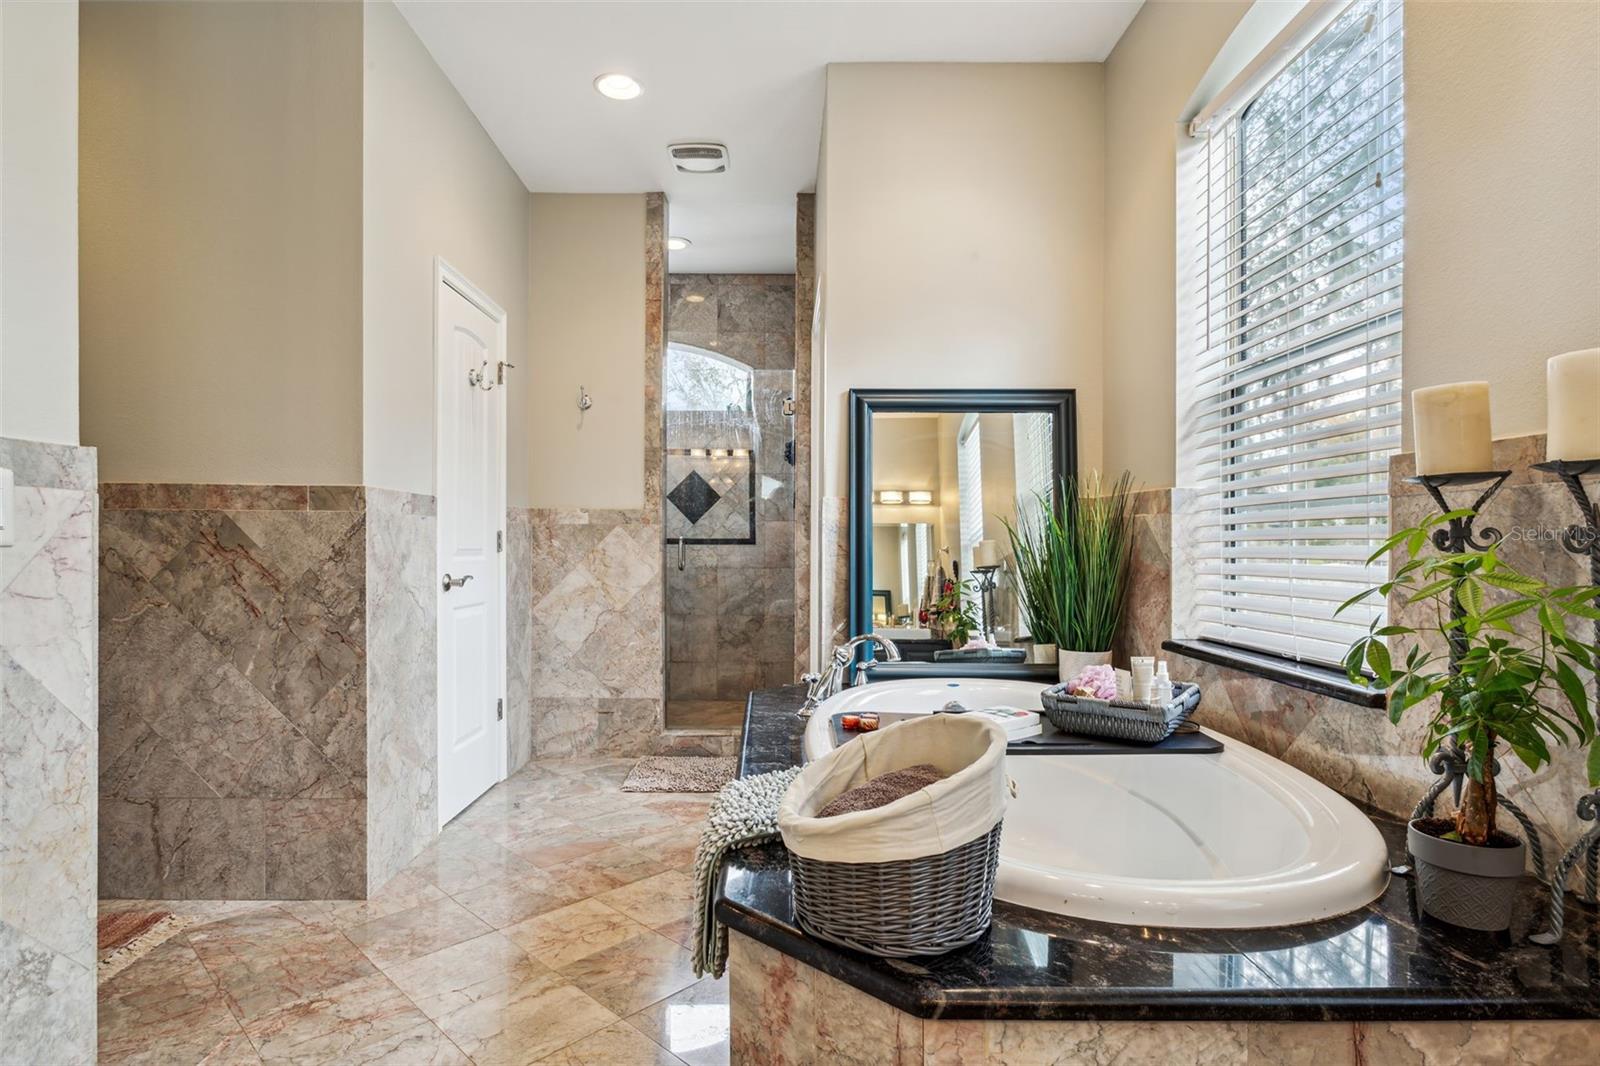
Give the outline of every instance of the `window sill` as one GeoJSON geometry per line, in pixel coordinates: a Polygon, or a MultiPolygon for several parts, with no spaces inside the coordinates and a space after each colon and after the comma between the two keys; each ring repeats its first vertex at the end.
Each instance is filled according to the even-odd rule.
{"type": "Polygon", "coordinates": [[[1197,640],[1167,640],[1162,643],[1163,650],[1345,702],[1380,709],[1386,707],[1386,695],[1381,689],[1370,689],[1350,682],[1344,674],[1331,668],[1302,663],[1265,653],[1247,650],[1211,641],[1197,640]]]}

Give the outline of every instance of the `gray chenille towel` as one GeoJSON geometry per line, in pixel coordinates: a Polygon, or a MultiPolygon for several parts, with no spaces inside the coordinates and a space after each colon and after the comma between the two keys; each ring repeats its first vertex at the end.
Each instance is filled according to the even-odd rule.
{"type": "Polygon", "coordinates": [[[734,780],[721,789],[709,812],[695,860],[695,884],[694,973],[698,977],[710,972],[715,978],[724,975],[727,951],[727,931],[714,914],[717,875],[726,852],[731,849],[765,842],[778,837],[776,817],[778,807],[789,785],[800,771],[799,766],[734,780]]]}

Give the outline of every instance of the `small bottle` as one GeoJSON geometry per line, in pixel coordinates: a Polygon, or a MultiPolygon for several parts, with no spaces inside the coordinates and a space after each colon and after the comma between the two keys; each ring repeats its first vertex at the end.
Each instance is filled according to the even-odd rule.
{"type": "Polygon", "coordinates": [[[1171,703],[1174,696],[1174,687],[1170,680],[1167,669],[1167,664],[1164,660],[1159,662],[1152,686],[1152,692],[1149,702],[1162,705],[1171,703]]]}

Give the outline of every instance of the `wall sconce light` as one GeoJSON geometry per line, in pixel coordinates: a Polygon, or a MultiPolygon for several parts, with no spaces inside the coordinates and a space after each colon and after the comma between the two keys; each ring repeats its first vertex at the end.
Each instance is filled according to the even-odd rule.
{"type": "Polygon", "coordinates": [[[899,505],[903,503],[905,498],[903,492],[899,490],[881,490],[878,495],[880,503],[886,505],[899,505]]]}
{"type": "Polygon", "coordinates": [[[907,495],[908,502],[913,505],[923,506],[932,504],[933,500],[933,495],[931,491],[927,490],[910,490],[907,495]]]}

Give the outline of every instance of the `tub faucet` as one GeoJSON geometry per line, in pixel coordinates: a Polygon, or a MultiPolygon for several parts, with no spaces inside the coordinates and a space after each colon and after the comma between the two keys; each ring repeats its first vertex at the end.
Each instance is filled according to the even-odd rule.
{"type": "MultiPolygon", "coordinates": [[[[842,690],[845,673],[855,657],[857,649],[863,645],[875,645],[883,649],[885,661],[896,662],[901,660],[901,653],[893,641],[875,634],[865,634],[851,639],[834,650],[827,668],[823,673],[807,673],[800,679],[808,685],[806,698],[796,715],[802,719],[809,718],[820,703],[842,690]]],[[[855,685],[866,683],[866,673],[877,660],[869,655],[868,659],[858,666],[855,685]]]]}

